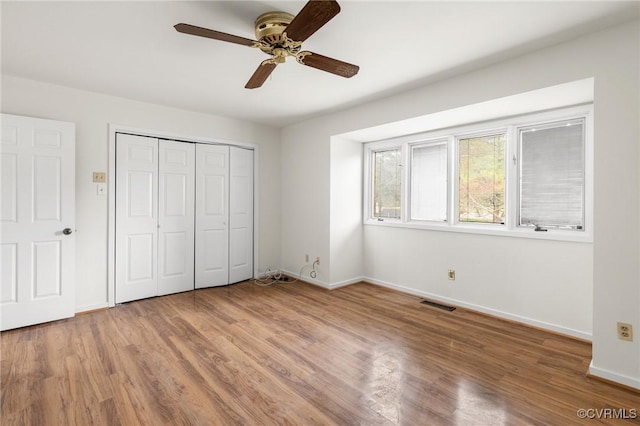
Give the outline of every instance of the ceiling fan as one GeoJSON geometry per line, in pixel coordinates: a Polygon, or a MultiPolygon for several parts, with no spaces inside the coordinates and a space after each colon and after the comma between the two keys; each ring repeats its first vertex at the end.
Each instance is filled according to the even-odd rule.
{"type": "Polygon", "coordinates": [[[183,23],[173,26],[178,32],[258,48],[271,57],[260,64],[245,86],[249,89],[260,88],[279,63],[284,63],[287,57],[292,56],[301,64],[348,78],[354,76],[359,70],[358,66],[308,51],[302,51],[301,46],[303,42],[340,12],[340,7],[335,0],[310,0],[296,16],[283,12],[270,12],[260,15],[255,22],[255,32],[257,41],[209,29],[183,23]]]}

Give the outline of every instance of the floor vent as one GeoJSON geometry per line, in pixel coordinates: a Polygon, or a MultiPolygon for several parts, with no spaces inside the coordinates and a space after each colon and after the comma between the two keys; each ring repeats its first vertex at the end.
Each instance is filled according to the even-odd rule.
{"type": "Polygon", "coordinates": [[[428,300],[424,300],[420,302],[420,303],[435,307],[444,310],[449,311],[453,311],[457,308],[456,307],[442,304],[440,303],[428,300]]]}

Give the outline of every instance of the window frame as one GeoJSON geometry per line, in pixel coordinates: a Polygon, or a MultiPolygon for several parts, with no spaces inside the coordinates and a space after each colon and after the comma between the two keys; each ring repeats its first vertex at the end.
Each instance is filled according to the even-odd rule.
{"type": "Polygon", "coordinates": [[[363,225],[395,227],[537,239],[582,242],[593,242],[593,103],[533,113],[484,122],[452,127],[377,141],[363,143],[364,180],[363,225]],[[519,129],[528,127],[576,119],[584,119],[584,229],[580,230],[573,229],[551,228],[544,232],[535,232],[531,226],[519,226],[520,170],[519,129]],[[458,140],[476,136],[495,134],[505,132],[505,224],[459,222],[459,199],[458,140]],[[413,147],[436,143],[447,141],[447,221],[412,220],[410,211],[411,203],[411,155],[413,147]],[[401,148],[402,165],[401,186],[401,219],[379,220],[371,217],[372,207],[372,152],[394,148],[401,148]]]}
{"type": "Polygon", "coordinates": [[[365,223],[381,222],[390,223],[401,223],[405,213],[405,199],[404,192],[406,178],[405,167],[405,151],[401,144],[391,141],[382,141],[373,146],[365,146],[365,156],[366,160],[363,168],[367,184],[364,193],[364,219],[365,223]],[[401,214],[401,218],[379,218],[373,216],[373,202],[374,198],[373,194],[374,178],[373,180],[374,164],[375,158],[373,154],[377,152],[392,151],[390,150],[400,149],[400,152],[402,172],[400,178],[400,195],[401,207],[400,205],[401,214]]]}

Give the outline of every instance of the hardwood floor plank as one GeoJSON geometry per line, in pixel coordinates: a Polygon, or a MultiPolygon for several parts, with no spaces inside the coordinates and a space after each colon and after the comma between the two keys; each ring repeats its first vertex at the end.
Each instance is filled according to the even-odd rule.
{"type": "MultiPolygon", "coordinates": [[[[584,377],[591,358],[591,344],[463,309],[447,312],[421,304],[419,297],[363,283],[329,291],[302,282],[280,283],[264,288],[249,281],[231,286],[207,289],[139,301],[57,322],[4,332],[0,335],[1,425],[155,425],[170,424],[199,425],[529,425],[618,424],[616,419],[579,419],[576,414],[578,408],[640,410],[640,394],[584,377]]],[[[625,419],[626,424],[640,424],[640,419],[625,419]]]]}

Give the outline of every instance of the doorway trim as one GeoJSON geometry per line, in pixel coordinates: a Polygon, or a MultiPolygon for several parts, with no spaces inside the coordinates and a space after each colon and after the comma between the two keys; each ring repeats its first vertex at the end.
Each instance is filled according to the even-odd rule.
{"type": "Polygon", "coordinates": [[[108,170],[107,180],[108,190],[108,217],[107,284],[107,305],[111,307],[115,306],[115,224],[116,220],[115,207],[116,194],[115,189],[116,157],[116,133],[126,133],[155,138],[197,143],[232,146],[254,150],[254,182],[253,201],[254,205],[253,226],[253,278],[258,277],[259,252],[259,146],[255,143],[250,142],[232,141],[220,138],[215,138],[177,134],[147,129],[138,128],[119,124],[109,123],[108,131],[109,135],[108,170]]]}

